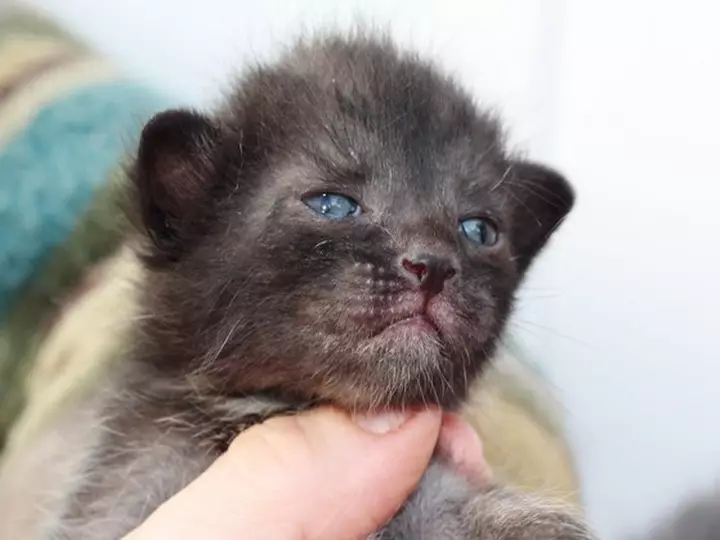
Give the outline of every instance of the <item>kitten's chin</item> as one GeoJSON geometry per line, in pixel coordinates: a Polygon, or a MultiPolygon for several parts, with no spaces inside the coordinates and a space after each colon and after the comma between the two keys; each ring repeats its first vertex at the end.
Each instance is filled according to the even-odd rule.
{"type": "Polygon", "coordinates": [[[339,406],[353,410],[373,410],[398,408],[402,409],[435,405],[452,410],[459,406],[467,394],[467,385],[473,375],[473,369],[450,357],[434,325],[420,317],[397,322],[389,326],[379,334],[362,342],[356,351],[350,366],[351,373],[347,379],[332,377],[322,385],[323,397],[339,406]]]}
{"type": "Polygon", "coordinates": [[[321,400],[330,402],[339,407],[355,412],[374,412],[388,410],[422,409],[427,407],[436,406],[448,411],[458,410],[466,398],[467,392],[465,388],[457,388],[450,392],[440,377],[436,379],[429,376],[406,381],[406,383],[395,387],[389,387],[385,385],[377,385],[373,391],[362,391],[354,385],[345,388],[337,387],[338,392],[326,396],[321,400]]]}

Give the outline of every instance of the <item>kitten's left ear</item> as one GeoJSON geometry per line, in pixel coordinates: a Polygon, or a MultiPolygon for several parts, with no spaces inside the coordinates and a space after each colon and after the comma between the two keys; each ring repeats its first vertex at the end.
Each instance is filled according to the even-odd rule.
{"type": "Polygon", "coordinates": [[[564,176],[552,169],[535,163],[524,161],[515,161],[510,172],[511,178],[506,184],[506,188],[512,191],[513,198],[517,200],[513,222],[513,242],[516,251],[518,267],[522,272],[526,269],[573,207],[575,199],[574,190],[564,176]]]}
{"type": "Polygon", "coordinates": [[[184,110],[170,110],[158,114],[148,122],[142,132],[137,157],[132,175],[137,199],[136,203],[144,226],[157,251],[156,255],[169,259],[177,258],[185,246],[186,238],[192,235],[192,229],[198,225],[196,218],[201,210],[214,178],[213,165],[211,155],[219,140],[219,128],[207,117],[197,112],[184,110]]]}

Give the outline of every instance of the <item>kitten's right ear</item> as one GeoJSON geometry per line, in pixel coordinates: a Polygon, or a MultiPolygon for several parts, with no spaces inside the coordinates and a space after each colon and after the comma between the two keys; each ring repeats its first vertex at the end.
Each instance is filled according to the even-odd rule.
{"type": "Polygon", "coordinates": [[[142,132],[133,174],[138,208],[143,226],[155,245],[165,257],[176,258],[182,247],[183,238],[192,226],[192,220],[203,200],[213,181],[214,173],[211,156],[220,138],[219,128],[207,117],[195,112],[183,110],[171,110],[158,114],[147,123],[142,132]]]}
{"type": "Polygon", "coordinates": [[[575,194],[573,188],[562,174],[550,168],[528,161],[518,160],[513,163],[506,187],[514,192],[513,201],[517,202],[514,219],[514,245],[516,252],[516,262],[520,270],[524,272],[549,239],[552,234],[572,209],[575,199],[575,194]]]}

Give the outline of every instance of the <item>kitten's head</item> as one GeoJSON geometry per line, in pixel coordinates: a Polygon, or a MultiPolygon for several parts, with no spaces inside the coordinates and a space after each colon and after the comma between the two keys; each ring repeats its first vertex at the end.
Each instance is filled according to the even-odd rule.
{"type": "Polygon", "coordinates": [[[224,391],[272,390],[303,398],[326,399],[350,407],[400,406],[429,401],[453,407],[491,354],[511,308],[513,296],[528,265],[572,206],[573,193],[563,177],[547,168],[514,159],[506,153],[498,126],[490,116],[477,110],[467,95],[426,63],[399,53],[386,41],[336,38],[300,45],[275,66],[257,69],[243,80],[225,108],[213,118],[184,110],[157,115],[144,129],[134,173],[140,213],[152,244],[146,258],[150,270],[146,293],[150,316],[144,324],[165,367],[195,374],[224,391]]]}

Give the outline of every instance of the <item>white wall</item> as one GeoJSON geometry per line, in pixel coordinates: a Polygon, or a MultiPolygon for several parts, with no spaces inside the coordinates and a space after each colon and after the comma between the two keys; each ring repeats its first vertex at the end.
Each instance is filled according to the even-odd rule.
{"type": "Polygon", "coordinates": [[[514,140],[566,171],[579,189],[579,205],[527,284],[513,328],[536,355],[565,402],[571,441],[578,457],[586,502],[603,538],[620,539],[640,529],[688,491],[720,479],[720,355],[717,348],[720,260],[716,231],[720,231],[720,180],[716,160],[720,155],[720,73],[720,34],[715,27],[720,17],[720,4],[700,1],[616,0],[569,2],[554,0],[413,1],[403,0],[329,2],[130,0],[102,3],[95,0],[31,0],[55,12],[89,40],[136,71],[193,103],[211,103],[228,73],[248,58],[262,57],[300,28],[331,21],[345,26],[356,12],[390,26],[399,39],[444,59],[488,103],[501,106],[514,130],[514,140]]]}
{"type": "MultiPolygon", "coordinates": [[[[545,28],[539,21],[549,16],[540,9],[539,0],[460,2],[377,0],[333,2],[326,0],[283,1],[205,0],[201,2],[182,0],[129,0],[121,2],[96,2],[92,0],[29,0],[28,3],[46,8],[103,50],[159,85],[195,103],[208,103],[227,81],[227,76],[246,61],[266,57],[293,36],[306,30],[328,25],[347,27],[359,19],[390,28],[399,40],[442,59],[447,67],[460,73],[482,98],[509,111],[519,137],[527,138],[531,129],[539,129],[547,124],[546,95],[542,99],[527,92],[531,86],[545,91],[545,85],[537,85],[536,53],[534,47],[545,28]]],[[[561,2],[550,0],[545,3],[554,10],[561,2]]]]}
{"type": "Polygon", "coordinates": [[[538,310],[535,319],[548,315],[552,327],[584,344],[558,339],[542,350],[574,413],[571,426],[581,459],[586,492],[594,516],[611,538],[640,525],[688,489],[710,486],[720,478],[720,320],[720,243],[717,234],[720,229],[720,31],[720,3],[696,1],[681,2],[604,0],[600,2],[567,2],[557,143],[552,156],[580,184],[582,200],[547,268],[555,287],[562,292],[549,315],[538,310]]]}

